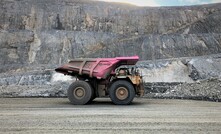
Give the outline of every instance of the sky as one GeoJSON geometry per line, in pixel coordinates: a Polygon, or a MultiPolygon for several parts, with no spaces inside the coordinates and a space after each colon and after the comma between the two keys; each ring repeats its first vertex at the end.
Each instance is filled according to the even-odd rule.
{"type": "Polygon", "coordinates": [[[215,3],[221,3],[221,0],[97,0],[99,1],[116,2],[127,3],[139,6],[149,6],[153,7],[160,6],[177,6],[194,5],[206,4],[215,3]]]}

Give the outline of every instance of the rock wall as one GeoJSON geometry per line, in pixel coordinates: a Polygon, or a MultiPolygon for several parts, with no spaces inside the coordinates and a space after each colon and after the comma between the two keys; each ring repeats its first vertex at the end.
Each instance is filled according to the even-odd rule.
{"type": "Polygon", "coordinates": [[[220,23],[221,19],[221,4],[207,5],[203,6],[181,7],[163,7],[159,8],[139,7],[133,6],[90,1],[68,0],[57,1],[51,0],[22,0],[18,1],[14,0],[2,0],[0,3],[0,34],[1,60],[4,64],[19,63],[23,64],[25,63],[29,64],[33,63],[42,64],[58,64],[66,62],[67,59],[79,57],[111,57],[120,56],[139,55],[142,60],[161,59],[179,57],[190,57],[221,53],[221,37],[220,33],[221,29],[220,23]]]}
{"type": "Polygon", "coordinates": [[[4,31],[0,32],[0,47],[1,45],[0,54],[1,57],[0,62],[6,65],[12,64],[23,65],[37,64],[58,65],[66,62],[70,59],[74,58],[95,57],[105,57],[128,56],[138,55],[143,60],[166,59],[171,58],[200,56],[205,55],[216,54],[221,52],[221,34],[203,34],[199,35],[191,34],[185,35],[181,34],[169,35],[148,35],[138,36],[134,37],[107,33],[79,32],[59,31],[55,30],[45,31],[25,31],[21,30],[16,32],[4,31]]]}
{"type": "Polygon", "coordinates": [[[120,4],[116,4],[101,2],[96,2],[89,0],[18,0],[1,0],[0,5],[0,17],[1,23],[0,28],[7,30],[49,30],[53,29],[71,31],[84,31],[103,32],[125,34],[133,35],[154,34],[184,33],[186,34],[205,33],[220,33],[221,27],[219,24],[220,18],[220,12],[221,6],[218,4],[202,6],[182,7],[164,7],[160,8],[140,7],[120,4]]]}
{"type": "Polygon", "coordinates": [[[185,82],[192,83],[196,81],[203,80],[213,77],[220,79],[220,71],[221,35],[221,4],[183,7],[160,7],[156,8],[146,7],[138,7],[129,5],[82,0],[0,0],[0,64],[0,74],[1,78],[0,83],[0,96],[65,96],[66,92],[65,89],[70,82],[61,80],[67,77],[63,77],[55,81],[57,74],[54,73],[53,69],[73,58],[95,57],[109,57],[138,55],[142,61],[138,65],[144,73],[144,79],[147,84],[147,93],[151,90],[155,92],[169,90],[170,85],[166,87],[165,83],[173,83],[172,85],[185,82]],[[158,88],[161,84],[168,89],[158,88]],[[205,54],[211,58],[205,58],[205,54]],[[206,68],[203,63],[207,63],[206,68]]]}

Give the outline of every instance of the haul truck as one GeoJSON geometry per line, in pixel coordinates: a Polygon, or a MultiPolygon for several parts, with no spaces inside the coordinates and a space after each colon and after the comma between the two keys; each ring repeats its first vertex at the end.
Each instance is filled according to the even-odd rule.
{"type": "Polygon", "coordinates": [[[90,102],[97,97],[102,97],[109,96],[114,104],[119,105],[126,105],[131,103],[136,95],[143,96],[144,92],[144,88],[143,84],[142,77],[139,72],[139,70],[133,67],[128,67],[128,65],[135,65],[140,58],[137,56],[130,57],[126,57],[106,58],[82,58],[76,59],[69,61],[70,62],[59,67],[54,70],[65,75],[75,76],[76,80],[69,87],[67,93],[68,98],[72,104],[78,105],[82,105],[86,104],[90,102]]]}

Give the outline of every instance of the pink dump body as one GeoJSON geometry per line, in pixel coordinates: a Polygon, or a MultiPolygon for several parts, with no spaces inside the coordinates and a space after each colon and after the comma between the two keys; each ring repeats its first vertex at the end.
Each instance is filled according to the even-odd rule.
{"type": "Polygon", "coordinates": [[[95,77],[98,79],[105,79],[118,67],[122,65],[135,65],[139,59],[139,57],[138,56],[135,56],[131,57],[125,57],[107,58],[92,58],[76,59],[72,60],[68,63],[54,70],[57,72],[65,74],[74,75],[87,75],[90,77],[95,77]]]}

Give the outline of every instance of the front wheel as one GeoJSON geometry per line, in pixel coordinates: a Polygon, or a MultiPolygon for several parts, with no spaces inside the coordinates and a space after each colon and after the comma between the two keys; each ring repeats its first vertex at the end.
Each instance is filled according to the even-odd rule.
{"type": "Polygon", "coordinates": [[[83,105],[89,102],[93,94],[92,88],[90,84],[87,82],[79,80],[80,81],[77,81],[73,83],[69,86],[67,96],[68,94],[68,98],[72,104],[79,105],[83,105]]]}
{"type": "Polygon", "coordinates": [[[115,81],[111,86],[109,90],[109,95],[113,103],[117,105],[125,105],[130,104],[133,100],[135,95],[135,91],[133,85],[129,82],[125,80],[117,80],[119,81],[115,81]]]}

